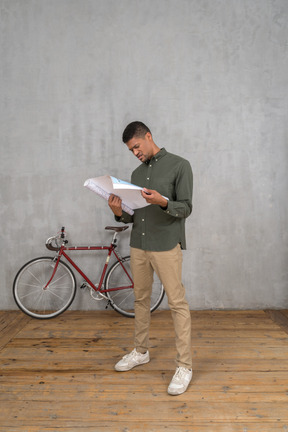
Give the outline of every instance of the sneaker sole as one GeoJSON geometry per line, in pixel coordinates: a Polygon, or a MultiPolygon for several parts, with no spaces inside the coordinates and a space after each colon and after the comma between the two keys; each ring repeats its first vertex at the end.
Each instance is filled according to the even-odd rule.
{"type": "Polygon", "coordinates": [[[188,388],[188,386],[186,389],[180,392],[175,392],[167,390],[169,391],[167,391],[169,395],[173,396],[177,396],[182,394],[186,392],[188,388]]]}

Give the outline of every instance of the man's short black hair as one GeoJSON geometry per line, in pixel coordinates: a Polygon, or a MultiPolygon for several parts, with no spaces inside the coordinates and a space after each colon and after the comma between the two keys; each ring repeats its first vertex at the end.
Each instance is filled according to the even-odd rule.
{"type": "Polygon", "coordinates": [[[126,143],[132,139],[134,137],[144,137],[148,132],[151,133],[150,129],[143,123],[139,121],[135,121],[127,125],[123,133],[122,138],[123,142],[126,143]]]}

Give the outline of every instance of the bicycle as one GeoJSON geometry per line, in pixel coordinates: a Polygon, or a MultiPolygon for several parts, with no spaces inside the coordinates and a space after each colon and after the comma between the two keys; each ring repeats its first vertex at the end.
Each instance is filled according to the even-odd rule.
{"type": "MultiPolygon", "coordinates": [[[[46,241],[46,246],[49,250],[57,252],[55,256],[34,258],[21,267],[15,277],[13,285],[13,296],[18,307],[29,316],[40,319],[46,319],[58,316],[70,307],[76,295],[76,278],[68,264],[60,258],[65,258],[69,263],[85,280],[79,288],[90,288],[91,297],[95,300],[107,300],[106,308],[110,305],[114,310],[127,317],[134,317],[134,286],[130,269],[130,256],[122,257],[116,249],[118,242],[117,234],[127,229],[128,225],[119,227],[108,226],[104,229],[114,231],[110,246],[67,246],[65,227],[55,236],[49,237],[46,241]],[[67,253],[74,251],[108,251],[106,261],[100,275],[99,283],[94,284],[91,280],[72,259],[67,253]],[[116,257],[116,262],[107,269],[112,255],[116,257]]],[[[156,278],[153,283],[150,308],[151,312],[157,309],[161,303],[165,293],[162,283],[156,278]]]]}

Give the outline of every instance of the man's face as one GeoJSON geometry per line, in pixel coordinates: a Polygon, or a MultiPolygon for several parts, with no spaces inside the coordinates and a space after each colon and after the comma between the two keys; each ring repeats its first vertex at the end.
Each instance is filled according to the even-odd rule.
{"type": "Polygon", "coordinates": [[[129,150],[133,152],[133,153],[140,161],[144,163],[151,159],[153,155],[153,143],[152,136],[149,132],[143,137],[134,137],[126,143],[127,146],[129,150]]]}

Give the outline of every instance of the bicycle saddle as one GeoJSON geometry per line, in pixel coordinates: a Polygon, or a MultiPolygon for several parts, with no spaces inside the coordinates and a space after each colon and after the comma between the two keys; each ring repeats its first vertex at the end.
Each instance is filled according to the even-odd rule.
{"type": "Polygon", "coordinates": [[[114,230],[116,232],[120,232],[125,230],[129,228],[129,226],[127,225],[119,227],[110,226],[106,226],[105,229],[108,230],[114,230]]]}

